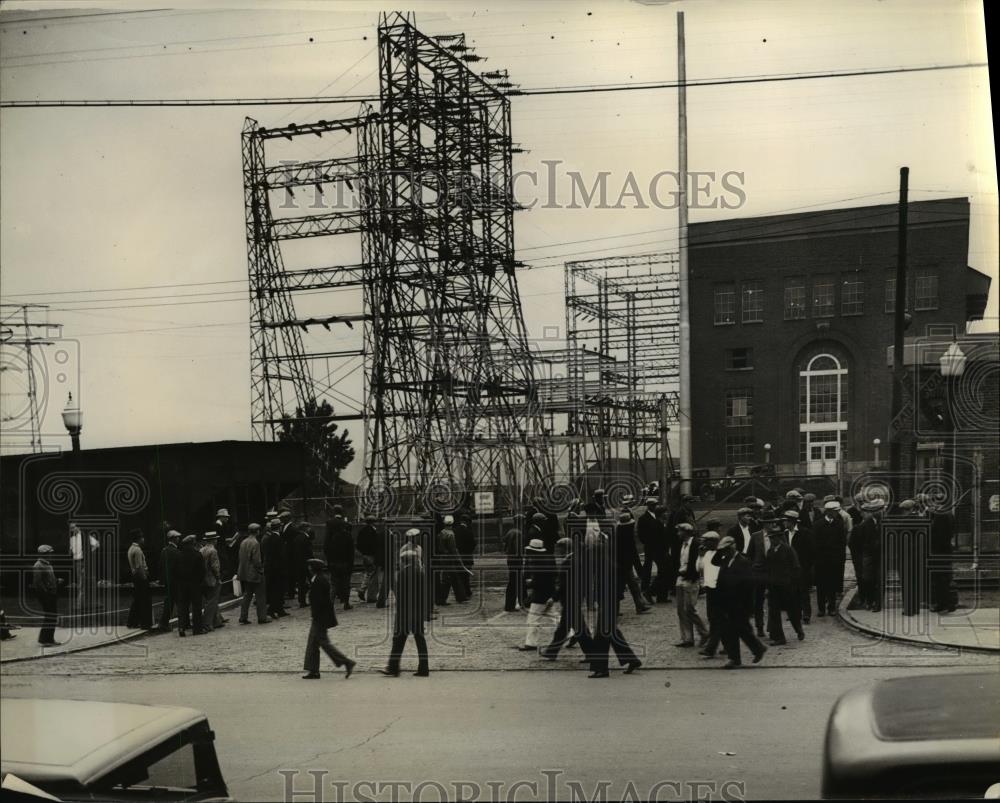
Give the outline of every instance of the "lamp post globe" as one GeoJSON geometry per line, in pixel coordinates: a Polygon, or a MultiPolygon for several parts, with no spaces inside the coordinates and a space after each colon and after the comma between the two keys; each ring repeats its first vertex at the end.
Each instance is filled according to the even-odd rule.
{"type": "Polygon", "coordinates": [[[71,438],[73,452],[80,452],[80,435],[82,428],[82,412],[78,404],[75,403],[70,392],[66,406],[62,412],[63,423],[71,438]]]}

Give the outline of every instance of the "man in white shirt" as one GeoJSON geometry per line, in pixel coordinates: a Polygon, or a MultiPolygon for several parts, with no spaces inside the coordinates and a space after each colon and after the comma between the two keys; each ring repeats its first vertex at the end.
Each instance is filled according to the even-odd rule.
{"type": "MultiPolygon", "coordinates": [[[[73,559],[74,573],[74,579],[76,586],[75,608],[76,612],[83,612],[86,597],[90,596],[88,592],[88,584],[91,579],[89,568],[92,564],[93,555],[100,546],[99,542],[92,534],[86,537],[78,525],[70,522],[69,550],[73,559]]],[[[87,601],[96,602],[92,599],[87,601]]]]}
{"type": "Polygon", "coordinates": [[[710,638],[700,652],[705,658],[714,658],[722,638],[717,584],[720,567],[713,562],[720,536],[718,530],[722,523],[714,519],[706,522],[707,531],[700,538],[697,566],[702,578],[701,582],[706,591],[706,608],[710,638]]]}
{"type": "Polygon", "coordinates": [[[736,550],[742,554],[747,555],[751,545],[752,535],[755,530],[753,519],[753,510],[747,506],[743,506],[737,512],[737,522],[728,530],[727,535],[733,538],[736,543],[736,550]]]}

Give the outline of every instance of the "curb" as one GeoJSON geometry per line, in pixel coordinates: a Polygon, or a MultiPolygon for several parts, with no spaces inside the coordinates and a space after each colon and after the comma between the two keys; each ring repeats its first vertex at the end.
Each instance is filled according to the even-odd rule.
{"type": "MultiPolygon", "coordinates": [[[[52,652],[13,658],[0,658],[0,663],[2,665],[55,658],[71,654],[79,653],[100,648],[150,635],[150,631],[139,629],[125,631],[118,635],[96,643],[80,647],[67,649],[57,652],[52,652]]],[[[218,608],[219,611],[229,610],[238,606],[241,602],[240,597],[220,604],[218,608]]],[[[174,617],[170,621],[171,626],[178,622],[178,618],[174,617]]]]}
{"type": "Polygon", "coordinates": [[[992,647],[974,646],[937,641],[931,641],[899,635],[890,635],[881,629],[872,627],[861,622],[854,617],[848,609],[857,594],[857,586],[844,593],[838,609],[838,617],[843,624],[859,632],[881,639],[922,646],[929,649],[948,650],[966,650],[988,654],[999,654],[1000,650],[992,647]]]}

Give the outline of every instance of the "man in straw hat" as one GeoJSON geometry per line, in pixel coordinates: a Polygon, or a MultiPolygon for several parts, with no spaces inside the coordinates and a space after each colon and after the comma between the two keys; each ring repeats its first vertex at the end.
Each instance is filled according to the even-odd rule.
{"type": "Polygon", "coordinates": [[[330,581],[326,575],[327,564],[320,559],[312,558],[306,562],[310,573],[308,596],[311,615],[311,621],[304,658],[304,672],[303,679],[320,679],[320,650],[326,653],[337,667],[345,666],[345,679],[350,677],[356,663],[338,650],[329,639],[328,629],[337,626],[330,581]]]}

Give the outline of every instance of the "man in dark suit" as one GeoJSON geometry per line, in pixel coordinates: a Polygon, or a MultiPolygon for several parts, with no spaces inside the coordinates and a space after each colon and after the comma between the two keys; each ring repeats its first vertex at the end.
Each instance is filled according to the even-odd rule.
{"type": "Polygon", "coordinates": [[[344,516],[341,506],[334,506],[333,517],[327,522],[326,535],[323,546],[324,555],[331,572],[335,596],[343,603],[344,611],[352,609],[350,601],[350,583],[355,560],[355,548],[351,526],[344,516]]]}
{"type": "Polygon", "coordinates": [[[765,635],[765,629],[764,602],[766,597],[767,583],[766,555],[770,547],[770,537],[764,528],[763,521],[754,519],[754,523],[757,527],[750,535],[750,544],[745,554],[751,564],[751,573],[754,583],[753,614],[757,637],[762,639],[765,635]]]}
{"type": "Polygon", "coordinates": [[[191,628],[193,636],[203,633],[202,616],[202,585],[205,573],[205,562],[197,545],[198,537],[192,534],[182,539],[178,562],[178,598],[179,616],[178,635],[184,638],[186,629],[191,628]]]}
{"type": "Polygon", "coordinates": [[[284,590],[286,582],[287,569],[286,558],[286,549],[280,533],[280,524],[271,523],[260,542],[260,551],[264,569],[265,580],[264,591],[267,602],[267,612],[273,618],[278,618],[289,615],[284,606],[284,590]]]}
{"type": "Polygon", "coordinates": [[[749,554],[752,533],[758,529],[753,519],[753,512],[751,508],[746,505],[737,510],[737,522],[727,530],[726,535],[733,538],[736,546],[736,550],[745,556],[749,554]]]}
{"type": "Polygon", "coordinates": [[[639,562],[635,539],[635,521],[630,511],[626,508],[619,513],[619,521],[612,533],[614,558],[617,572],[618,599],[620,603],[624,597],[625,589],[629,590],[636,608],[636,613],[641,614],[649,612],[651,607],[642,596],[639,584],[633,572],[633,567],[639,562]]]}
{"type": "Polygon", "coordinates": [[[161,550],[158,567],[160,580],[165,589],[165,594],[159,622],[157,630],[166,631],[170,630],[170,621],[174,607],[178,605],[179,591],[176,585],[179,581],[178,573],[179,545],[181,537],[181,533],[170,528],[166,534],[166,544],[161,550]]]}
{"type": "Polygon", "coordinates": [[[790,547],[795,551],[800,567],[797,589],[802,620],[806,624],[810,623],[812,611],[811,602],[811,590],[813,583],[814,555],[814,545],[811,531],[799,527],[800,512],[790,508],[784,513],[785,537],[790,547]]]}
{"type": "Polygon", "coordinates": [[[608,510],[604,488],[599,488],[594,491],[591,501],[584,507],[586,515],[590,518],[603,519],[608,516],[608,510]]]}
{"type": "Polygon", "coordinates": [[[310,573],[308,598],[311,614],[311,622],[304,659],[304,672],[303,679],[320,679],[320,648],[330,657],[336,667],[345,666],[345,679],[349,678],[355,666],[355,662],[339,651],[331,642],[327,630],[338,625],[335,613],[330,583],[325,574],[326,564],[322,560],[311,558],[306,562],[310,573]]]}
{"type": "Polygon", "coordinates": [[[631,674],[642,665],[618,627],[618,571],[615,565],[614,552],[605,533],[592,531],[585,536],[583,558],[584,562],[583,575],[586,594],[592,604],[596,603],[597,611],[592,637],[588,638],[581,635],[580,643],[590,664],[591,672],[589,678],[609,678],[609,649],[613,649],[619,662],[625,669],[625,674],[631,674]]]}
{"type": "Polygon", "coordinates": [[[958,606],[958,595],[954,588],[952,559],[955,519],[951,512],[943,510],[939,511],[928,511],[930,518],[930,547],[935,569],[931,575],[931,593],[932,611],[937,612],[954,612],[958,606]]]}
{"type": "Polygon", "coordinates": [[[824,504],[823,515],[815,520],[812,531],[815,552],[814,575],[816,587],[818,616],[835,615],[838,591],[841,582],[845,563],[846,535],[844,525],[839,513],[839,504],[832,500],[824,504]]]}
{"type": "Polygon", "coordinates": [[[745,643],[752,653],[754,663],[759,663],[767,649],[754,635],[749,621],[753,605],[754,583],[749,559],[737,549],[736,540],[727,535],[720,539],[713,561],[720,567],[717,583],[718,609],[722,640],[729,659],[724,668],[732,670],[741,666],[740,642],[745,643]]]}
{"type": "Polygon", "coordinates": [[[658,500],[650,496],[646,501],[646,510],[639,517],[636,524],[638,540],[643,545],[644,557],[641,578],[641,587],[649,602],[668,602],[671,582],[675,576],[671,571],[666,536],[663,524],[656,515],[658,500]],[[654,563],[656,567],[657,577],[654,585],[651,578],[654,563]]]}
{"type": "Polygon", "coordinates": [[[768,631],[772,644],[779,645],[787,643],[783,630],[781,614],[785,611],[800,641],[806,637],[801,625],[798,590],[799,565],[795,551],[787,545],[781,519],[773,519],[769,525],[770,546],[765,557],[768,589],[768,631]]]}

